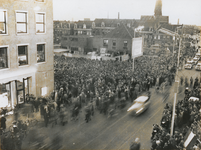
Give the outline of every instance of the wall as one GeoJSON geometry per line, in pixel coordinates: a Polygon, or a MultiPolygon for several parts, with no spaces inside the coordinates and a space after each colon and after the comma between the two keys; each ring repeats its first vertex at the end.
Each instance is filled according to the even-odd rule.
{"type": "Polygon", "coordinates": [[[23,0],[0,0],[0,9],[6,9],[8,18],[7,17],[8,31],[8,35],[0,35],[0,46],[5,45],[9,45],[8,52],[8,60],[9,68],[0,70],[1,77],[4,76],[6,77],[9,74],[16,74],[14,73],[19,72],[22,74],[29,70],[34,73],[33,77],[31,80],[32,85],[30,88],[30,93],[40,97],[40,88],[48,85],[48,93],[52,92],[54,88],[54,83],[53,72],[54,74],[53,65],[53,7],[52,0],[45,0],[45,2],[37,2],[34,0],[27,0],[29,1],[23,0]],[[24,34],[16,34],[16,19],[15,10],[22,10],[28,12],[28,33],[24,34]],[[35,13],[38,12],[46,12],[46,33],[36,34],[35,13]],[[28,44],[28,59],[29,63],[25,66],[18,66],[18,49],[17,44],[28,44]],[[40,43],[45,42],[45,52],[46,58],[45,56],[46,61],[42,63],[37,63],[37,47],[36,43],[40,43]],[[47,72],[47,77],[45,78],[41,75],[45,72],[47,72]]]}

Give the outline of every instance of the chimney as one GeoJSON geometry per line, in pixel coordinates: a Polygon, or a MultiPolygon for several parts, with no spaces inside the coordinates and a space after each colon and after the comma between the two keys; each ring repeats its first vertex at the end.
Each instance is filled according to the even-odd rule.
{"type": "Polygon", "coordinates": [[[179,18],[177,24],[179,25],[179,18]]]}
{"type": "Polygon", "coordinates": [[[120,13],[118,11],[118,19],[120,19],[120,13]]]}

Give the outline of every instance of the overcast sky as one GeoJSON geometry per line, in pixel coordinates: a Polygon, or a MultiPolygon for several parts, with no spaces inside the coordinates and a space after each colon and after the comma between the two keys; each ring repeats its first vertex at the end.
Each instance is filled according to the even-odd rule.
{"type": "MultiPolygon", "coordinates": [[[[118,11],[120,14],[120,19],[140,19],[140,15],[154,15],[154,11],[156,0],[53,0],[53,4],[54,20],[69,20],[73,21],[82,20],[85,18],[90,18],[92,21],[96,18],[109,18],[113,19],[118,18],[118,11]]],[[[171,24],[177,24],[178,18],[180,24],[184,24],[197,25],[201,26],[201,0],[162,0],[162,14],[165,16],[169,16],[169,20],[171,24]]]]}

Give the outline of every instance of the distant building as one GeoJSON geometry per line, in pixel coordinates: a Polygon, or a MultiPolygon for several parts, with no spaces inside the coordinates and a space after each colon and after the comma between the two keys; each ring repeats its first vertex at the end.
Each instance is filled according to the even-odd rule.
{"type": "MultiPolygon", "coordinates": [[[[87,20],[75,22],[70,23],[70,28],[66,29],[58,25],[56,26],[60,27],[58,28],[53,29],[55,30],[54,34],[57,39],[57,43],[61,43],[62,36],[66,36],[65,37],[74,35],[82,39],[84,34],[85,39],[86,38],[88,39],[84,41],[87,42],[88,40],[88,44],[84,44],[86,45],[80,49],[84,49],[88,51],[92,51],[100,48],[100,46],[96,47],[96,43],[94,46],[94,41],[97,41],[94,39],[99,39],[105,37],[105,36],[114,35],[114,31],[115,32],[119,33],[121,29],[118,27],[123,26],[124,26],[129,29],[133,29],[139,26],[144,26],[144,28],[141,32],[144,40],[144,47],[148,48],[152,48],[155,45],[161,49],[162,48],[169,48],[171,51],[174,43],[176,46],[178,42],[177,39],[174,37],[178,35],[179,28],[183,25],[171,25],[169,22],[169,16],[162,16],[162,2],[161,0],[157,0],[156,3],[153,16],[143,16],[142,15],[140,19],[119,19],[121,18],[115,19],[96,19],[93,21],[87,20]],[[90,45],[91,41],[93,41],[93,45],[90,45]],[[68,34],[65,33],[68,32],[68,34]],[[68,31],[63,31],[66,30],[68,31]],[[111,34],[109,33],[112,32],[111,34]]],[[[55,27],[58,23],[63,24],[62,20],[61,22],[54,21],[55,27]]],[[[112,50],[112,48],[109,49],[112,50]]]]}
{"type": "Polygon", "coordinates": [[[53,56],[53,5],[52,0],[11,0],[9,1],[1,1],[0,10],[0,77],[0,107],[4,107],[8,105],[11,107],[22,104],[26,101],[26,94],[32,94],[36,96],[36,97],[45,96],[51,93],[54,89],[54,79],[53,56]]]}

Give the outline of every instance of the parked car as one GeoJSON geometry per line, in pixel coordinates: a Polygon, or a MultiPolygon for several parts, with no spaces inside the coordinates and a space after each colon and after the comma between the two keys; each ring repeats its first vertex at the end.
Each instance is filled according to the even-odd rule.
{"type": "Polygon", "coordinates": [[[150,100],[149,96],[140,96],[136,99],[135,99],[131,107],[129,108],[128,108],[127,112],[128,112],[132,115],[138,115],[142,113],[146,110],[147,110],[150,104],[150,100]]]}
{"type": "Polygon", "coordinates": [[[195,66],[195,70],[201,71],[201,63],[199,63],[195,66]]]}
{"type": "Polygon", "coordinates": [[[192,69],[193,67],[194,62],[191,60],[192,61],[187,61],[187,62],[184,66],[185,69],[192,69]]]}
{"type": "Polygon", "coordinates": [[[193,60],[194,64],[196,65],[198,63],[199,59],[198,57],[194,57],[193,60]]]}

